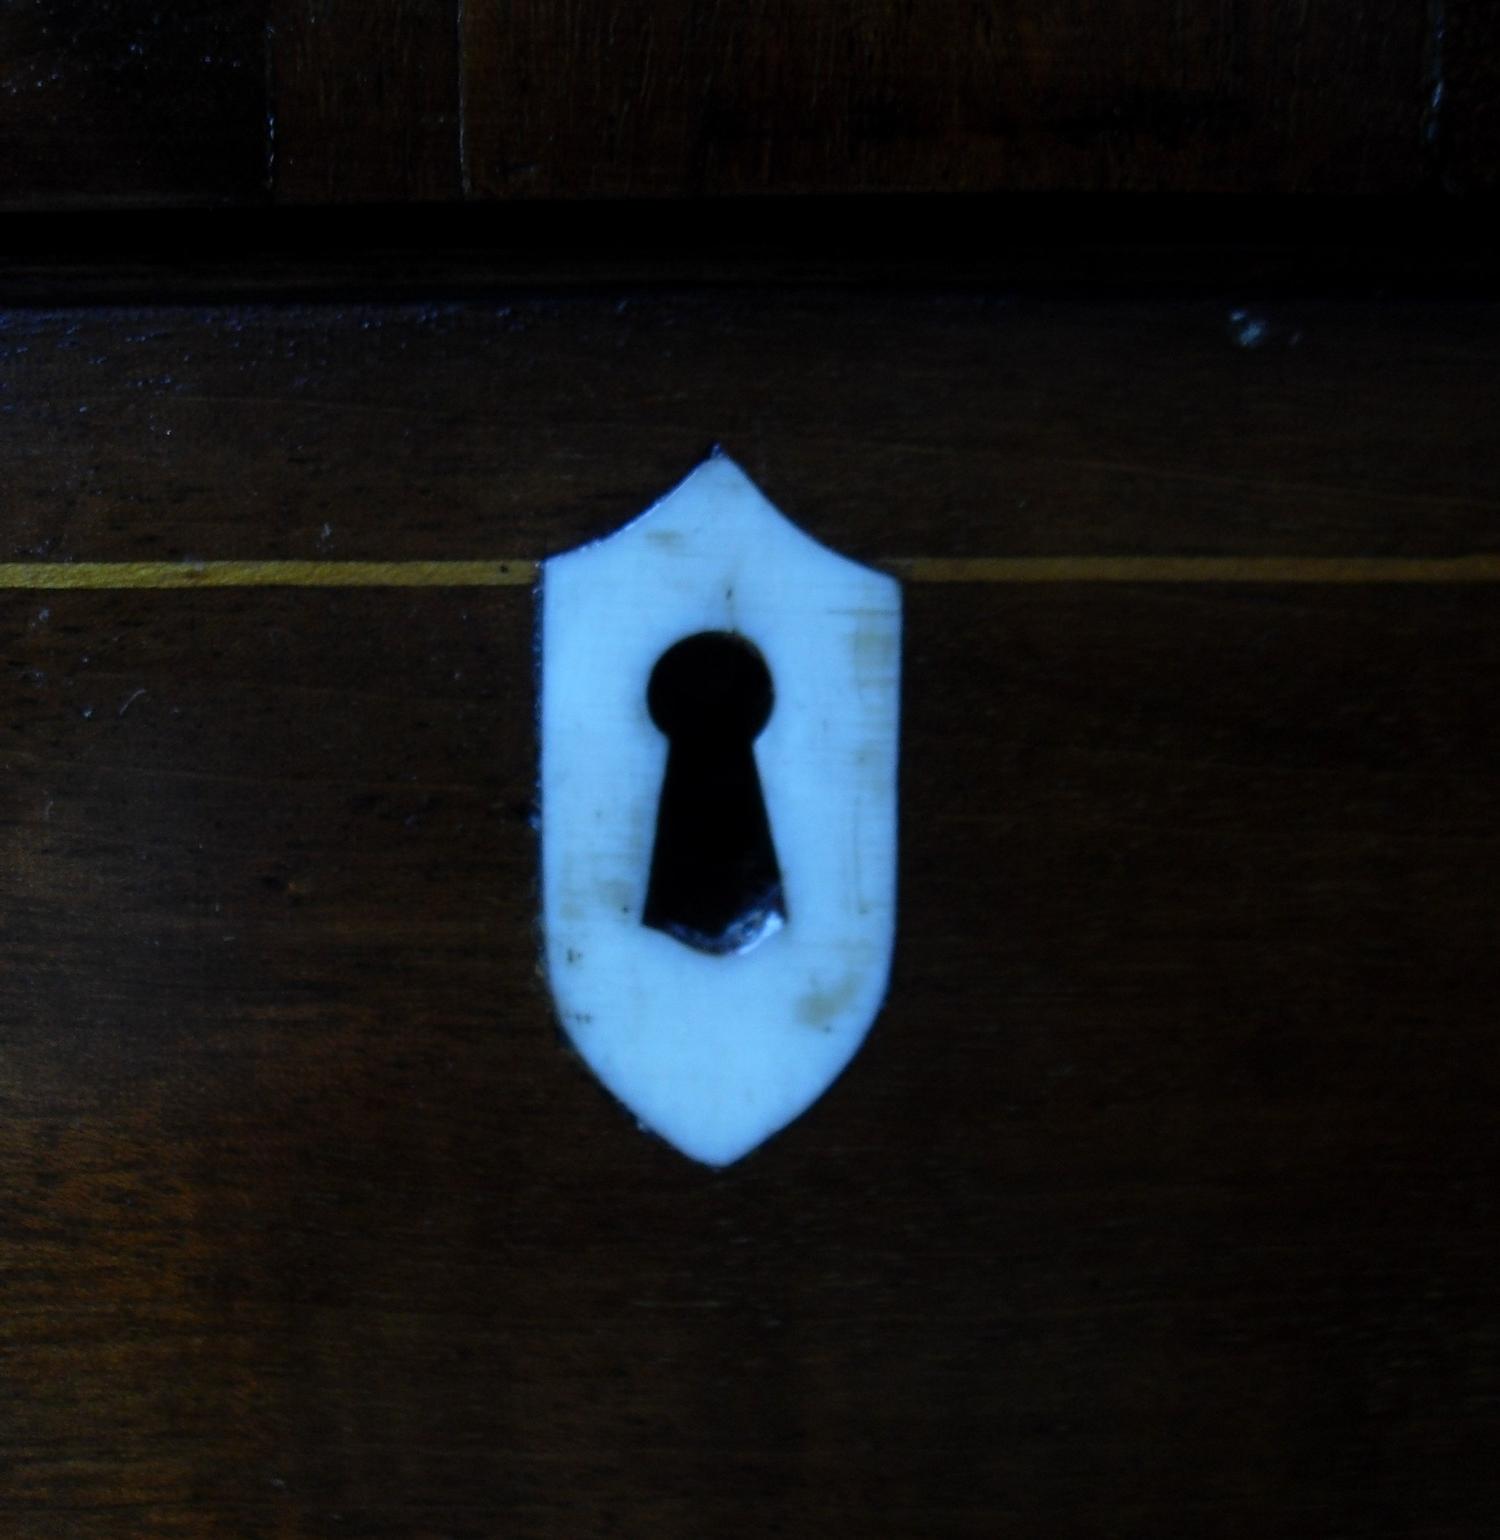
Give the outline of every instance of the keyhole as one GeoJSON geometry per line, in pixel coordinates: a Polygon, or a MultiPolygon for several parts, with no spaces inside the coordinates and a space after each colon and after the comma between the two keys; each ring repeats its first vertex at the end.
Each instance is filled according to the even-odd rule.
{"type": "Polygon", "coordinates": [[[670,745],[660,800],[644,923],[698,949],[717,954],[745,951],[781,927],[786,914],[780,873],[752,745],[769,718],[775,701],[770,673],[759,651],[746,638],[729,632],[702,632],[675,643],[654,666],[647,690],[648,710],[670,745]]]}

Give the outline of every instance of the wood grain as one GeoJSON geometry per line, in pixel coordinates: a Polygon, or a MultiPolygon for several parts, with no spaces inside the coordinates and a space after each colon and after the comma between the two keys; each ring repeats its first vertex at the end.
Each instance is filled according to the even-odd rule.
{"type": "Polygon", "coordinates": [[[460,191],[460,122],[457,0],[413,4],[405,0],[273,0],[270,24],[270,65],[274,120],[274,190],[279,203],[413,202],[456,197],[460,191]]]}
{"type": "MultiPolygon", "coordinates": [[[[710,1174],[641,1134],[562,1046],[537,969],[533,605],[525,587],[0,592],[0,1529],[23,1540],[198,1537],[935,1534],[1488,1537],[1497,1490],[1496,998],[1500,627],[1492,586],[1060,583],[907,588],[900,946],[890,999],[864,1052],[812,1112],[741,1166],[710,1174]]],[[[3,560],[447,560],[562,549],[635,513],[719,437],[811,531],[861,556],[1446,558],[1494,548],[1497,313],[1479,300],[999,295],[914,290],[504,290],[460,304],[123,307],[11,312],[0,335],[3,560]]]]}
{"type": "Polygon", "coordinates": [[[517,290],[462,304],[289,306],[16,312],[0,341],[8,388],[0,418],[0,452],[7,467],[4,560],[456,560],[544,556],[610,530],[678,480],[717,441],[813,532],[861,558],[1045,556],[1460,556],[1495,549],[1500,327],[1492,304],[1243,297],[1091,300],[928,292],[638,290],[545,295],[517,290]]]}
{"type": "Polygon", "coordinates": [[[1424,9],[1394,0],[1352,8],[1268,0],[1248,6],[1201,0],[1175,6],[1030,3],[999,9],[976,0],[925,8],[865,0],[810,6],[784,0],[729,7],[671,3],[590,5],[541,0],[505,5],[476,0],[464,12],[467,177],[479,196],[621,196],[792,192],[1048,190],[1407,193],[1425,182],[1421,121],[1427,98],[1424,9]]]}
{"type": "Polygon", "coordinates": [[[1437,592],[1224,595],[1101,589],[1012,596],[916,589],[909,597],[902,944],[891,1000],[867,1049],[814,1112],[746,1164],[714,1176],[640,1135],[562,1048],[535,968],[529,598],[523,593],[71,594],[8,604],[3,1129],[3,1516],[17,1536],[823,1533],[835,1517],[875,1534],[1286,1532],[1484,1534],[1494,1503],[1494,1095],[1496,724],[1488,703],[1500,652],[1491,597],[1437,592]]]}
{"type": "Polygon", "coordinates": [[[0,207],[105,209],[125,205],[421,203],[785,194],[1063,192],[1380,195],[1493,190],[1496,158],[1492,103],[1497,39],[1482,0],[1420,5],[1384,0],[1354,8],[1289,0],[1186,0],[1174,7],[1033,0],[1001,10],[970,0],[919,9],[882,0],[706,6],[675,0],[605,5],[389,0],[208,0],[164,10],[74,1],[6,8],[0,22],[0,207]]]}

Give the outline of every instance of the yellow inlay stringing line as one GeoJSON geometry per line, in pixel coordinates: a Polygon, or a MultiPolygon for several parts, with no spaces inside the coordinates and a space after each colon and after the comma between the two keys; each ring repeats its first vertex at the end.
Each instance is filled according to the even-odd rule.
{"type": "Polygon", "coordinates": [[[344,587],[471,587],[524,586],[535,582],[539,564],[531,560],[437,561],[224,560],[164,562],[84,562],[0,563],[0,589],[58,590],[63,589],[175,589],[273,587],[321,588],[344,587]]]}
{"type": "MultiPolygon", "coordinates": [[[[1049,584],[1072,583],[1213,584],[1429,584],[1500,583],[1500,552],[1453,557],[1137,556],[922,557],[889,559],[875,564],[908,582],[923,584],[1049,584]]],[[[525,587],[536,582],[542,563],[531,559],[404,561],[245,560],[153,562],[0,562],[0,590],[151,590],[217,588],[344,588],[525,587]]]]}

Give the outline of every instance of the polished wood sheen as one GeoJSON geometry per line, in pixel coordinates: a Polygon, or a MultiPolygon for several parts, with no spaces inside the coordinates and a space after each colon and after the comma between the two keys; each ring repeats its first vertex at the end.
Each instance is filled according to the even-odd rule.
{"type": "Polygon", "coordinates": [[[1191,290],[818,286],[475,285],[460,303],[179,304],[10,310],[0,331],[0,560],[11,570],[94,563],[298,562],[284,587],[6,587],[0,602],[0,1531],[19,1540],[775,1535],[1489,1537],[1500,1501],[1500,1242],[1496,1242],[1500,589],[1459,560],[1496,553],[1500,313],[1484,296],[1191,290]],[[739,1166],[709,1172],[640,1132],[564,1048],[538,967],[534,603],[526,583],[327,587],[339,563],[526,562],[614,529],[718,442],[820,540],[906,573],[900,932],[891,994],[863,1052],[812,1111],[739,1166]],[[1208,581],[1175,558],[1344,560],[1338,583],[1303,565],[1208,581]]]}

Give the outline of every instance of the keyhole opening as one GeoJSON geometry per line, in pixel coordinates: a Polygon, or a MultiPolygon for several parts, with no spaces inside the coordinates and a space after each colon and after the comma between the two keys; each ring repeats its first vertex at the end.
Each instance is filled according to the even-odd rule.
{"type": "Polygon", "coordinates": [[[675,643],[657,660],[647,688],[647,703],[652,719],[669,741],[643,923],[713,955],[744,952],[782,927],[786,917],[782,881],[752,746],[775,706],[772,678],[759,649],[736,632],[701,632],[675,643]]]}

